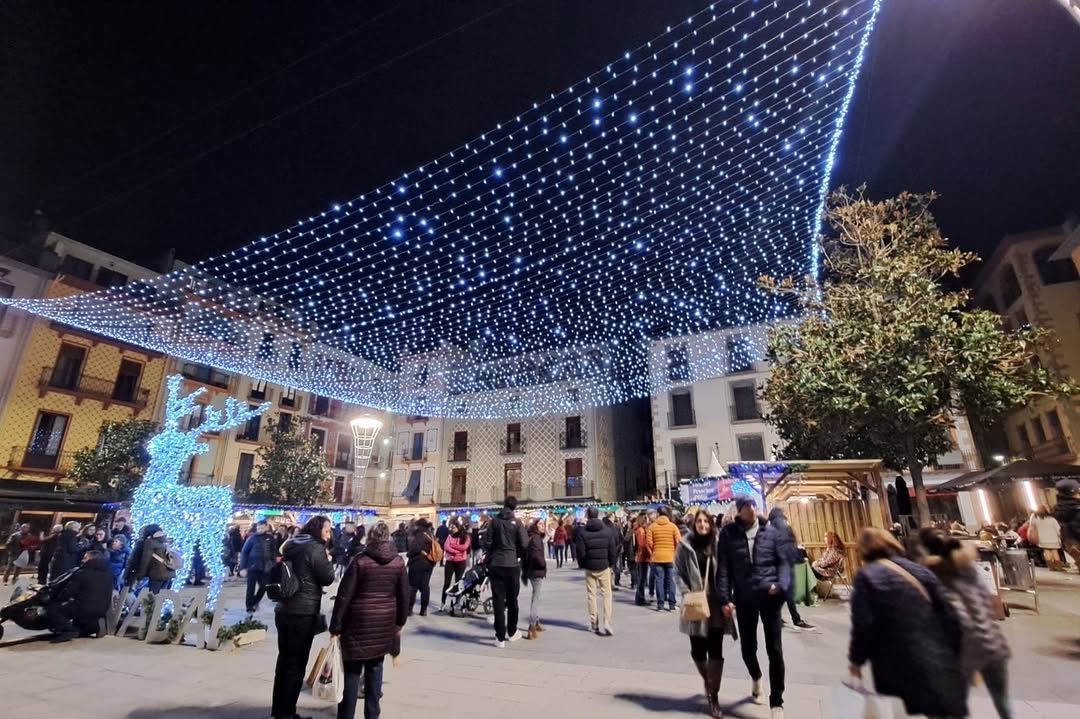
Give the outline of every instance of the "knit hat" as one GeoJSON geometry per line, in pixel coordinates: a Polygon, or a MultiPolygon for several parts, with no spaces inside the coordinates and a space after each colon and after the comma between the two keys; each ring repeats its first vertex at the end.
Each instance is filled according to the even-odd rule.
{"type": "Polygon", "coordinates": [[[1070,497],[1076,494],[1080,489],[1080,483],[1076,479],[1067,478],[1058,481],[1055,486],[1058,493],[1070,497]]]}

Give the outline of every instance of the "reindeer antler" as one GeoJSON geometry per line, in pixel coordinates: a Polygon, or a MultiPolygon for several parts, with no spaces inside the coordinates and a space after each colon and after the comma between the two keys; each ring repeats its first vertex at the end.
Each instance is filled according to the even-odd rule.
{"type": "Polygon", "coordinates": [[[221,431],[244,423],[268,410],[272,405],[268,401],[256,407],[252,408],[230,396],[226,401],[224,412],[213,408],[208,408],[206,412],[206,418],[203,423],[196,427],[191,428],[188,433],[196,436],[205,433],[221,431]]]}
{"type": "Polygon", "coordinates": [[[167,399],[166,424],[174,425],[170,429],[178,429],[183,417],[190,415],[196,408],[195,399],[207,391],[204,386],[185,396],[180,395],[183,376],[179,374],[168,376],[167,385],[168,390],[167,399]]]}

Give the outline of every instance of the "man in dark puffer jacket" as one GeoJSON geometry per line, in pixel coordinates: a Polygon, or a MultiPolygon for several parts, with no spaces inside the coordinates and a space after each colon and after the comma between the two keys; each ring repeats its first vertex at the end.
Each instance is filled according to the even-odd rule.
{"type": "MultiPolygon", "coordinates": [[[[769,525],[776,530],[779,543],[778,548],[778,553],[785,557],[793,572],[795,566],[803,560],[794,533],[787,521],[783,509],[775,506],[769,513],[769,525]]],[[[795,586],[794,575],[792,575],[785,598],[793,622],[796,627],[806,630],[813,630],[814,626],[804,620],[799,613],[795,601],[795,586]]]]}
{"type": "Polygon", "coordinates": [[[612,604],[612,566],[616,563],[618,547],[615,534],[610,527],[599,520],[599,510],[595,507],[588,507],[586,524],[576,532],[574,538],[576,555],[580,568],[585,570],[586,578],[587,603],[592,631],[601,636],[614,636],[611,626],[612,604]],[[604,609],[604,621],[601,626],[597,611],[597,588],[602,596],[604,609]]]}
{"type": "Polygon", "coordinates": [[[782,719],[785,670],[782,648],[780,611],[792,579],[791,565],[779,550],[780,536],[775,527],[770,527],[757,517],[755,500],[739,496],[736,500],[737,518],[721,530],[718,548],[719,561],[725,564],[726,572],[718,572],[718,591],[735,609],[743,660],[752,678],[752,698],[758,702],[762,695],[762,672],[757,657],[757,633],[759,618],[764,631],[770,676],[770,705],[773,719],[782,719]]]}
{"type": "Polygon", "coordinates": [[[345,669],[345,697],[339,710],[341,716],[354,716],[360,680],[364,676],[365,716],[379,716],[382,687],[383,662],[386,654],[395,654],[411,605],[411,592],[405,566],[389,539],[389,528],[380,521],[369,532],[367,545],[348,567],[338,590],[330,625],[330,634],[339,637],[345,669]]]}

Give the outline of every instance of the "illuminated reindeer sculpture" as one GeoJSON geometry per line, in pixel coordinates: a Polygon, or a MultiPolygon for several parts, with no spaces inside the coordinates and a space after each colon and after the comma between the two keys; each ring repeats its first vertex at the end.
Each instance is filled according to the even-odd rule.
{"type": "Polygon", "coordinates": [[[195,427],[184,421],[199,408],[195,400],[207,390],[203,387],[186,396],[180,396],[182,375],[168,377],[168,393],[163,430],[149,441],[148,448],[151,460],[142,482],[135,492],[131,511],[133,524],[136,529],[152,523],[160,525],[174,547],[183,557],[183,565],[175,574],[180,584],[190,575],[197,544],[211,580],[208,597],[212,606],[220,590],[225,572],[221,551],[223,535],[233,512],[232,489],[227,486],[184,486],[178,482],[188,459],[208,451],[208,444],[198,441],[201,434],[221,431],[240,425],[266,411],[270,402],[253,409],[230,396],[223,411],[207,406],[202,422],[195,427]]]}

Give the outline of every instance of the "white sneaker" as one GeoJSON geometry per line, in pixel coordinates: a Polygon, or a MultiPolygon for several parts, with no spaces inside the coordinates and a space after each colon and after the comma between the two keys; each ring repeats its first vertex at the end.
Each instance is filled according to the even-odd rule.
{"type": "Polygon", "coordinates": [[[504,649],[506,645],[506,643],[507,642],[496,639],[494,642],[494,646],[499,649],[504,649]]]}
{"type": "Polygon", "coordinates": [[[753,680],[751,693],[751,697],[755,703],[761,703],[762,695],[763,695],[762,680],[760,679],[753,680]]]}
{"type": "Polygon", "coordinates": [[[516,631],[512,634],[509,634],[507,638],[508,642],[515,642],[521,639],[521,633],[516,631]]]}
{"type": "Polygon", "coordinates": [[[610,625],[611,624],[605,624],[602,631],[604,635],[610,637],[614,636],[614,633],[610,625]]]}
{"type": "Polygon", "coordinates": [[[771,719],[784,719],[784,713],[782,707],[771,707],[771,719]]]}

